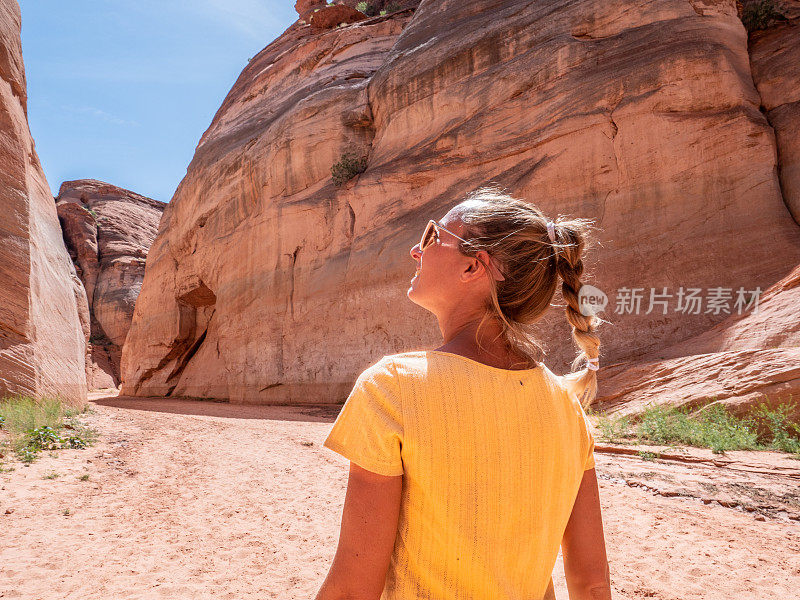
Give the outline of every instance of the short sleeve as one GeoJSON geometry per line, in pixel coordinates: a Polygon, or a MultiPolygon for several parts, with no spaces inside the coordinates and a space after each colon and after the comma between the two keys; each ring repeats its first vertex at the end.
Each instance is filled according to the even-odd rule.
{"type": "Polygon", "coordinates": [[[391,476],[402,475],[404,471],[401,456],[403,434],[401,394],[397,374],[390,361],[385,357],[360,374],[323,445],[365,469],[379,474],[391,476]]]}
{"type": "Polygon", "coordinates": [[[565,380],[564,376],[559,378],[559,383],[572,404],[573,409],[580,415],[579,419],[581,432],[582,446],[587,448],[586,453],[583,459],[583,471],[595,468],[595,460],[594,455],[595,441],[593,433],[593,426],[586,413],[578,397],[565,380]],[[585,446],[582,445],[586,439],[585,446]]]}

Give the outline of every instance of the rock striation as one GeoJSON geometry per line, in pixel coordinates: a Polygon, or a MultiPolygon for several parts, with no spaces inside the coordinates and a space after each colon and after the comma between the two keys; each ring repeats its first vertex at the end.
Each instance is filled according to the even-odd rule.
{"type": "MultiPolygon", "coordinates": [[[[322,31],[298,21],[247,64],[201,139],[187,172],[166,212],[147,260],[147,272],[122,357],[123,394],[211,397],[258,403],[342,401],[359,371],[384,354],[439,344],[435,320],[404,297],[415,266],[408,254],[428,218],[439,218],[467,192],[491,181],[538,205],[547,213],[595,218],[600,242],[587,260],[585,280],[609,294],[601,364],[628,364],[698,335],[728,318],[723,311],[675,311],[674,296],[680,287],[768,289],[800,264],[800,232],[781,193],[773,128],[759,109],[762,101],[753,83],[745,31],[733,1],[568,1],[472,3],[422,0],[417,7],[322,31]],[[672,293],[672,304],[666,314],[651,310],[614,311],[625,288],[672,293]],[[367,168],[340,188],[332,184],[331,169],[348,152],[367,156],[367,168]]],[[[562,307],[550,311],[539,327],[552,369],[564,371],[575,353],[562,307]]]]}
{"type": "Polygon", "coordinates": [[[67,248],[86,291],[91,319],[90,349],[87,376],[90,389],[117,387],[119,383],[119,366],[121,351],[133,316],[134,306],[142,284],[147,253],[156,235],[165,204],[119,187],[95,180],[65,181],[60,188],[56,204],[67,248]]]}
{"type": "Polygon", "coordinates": [[[80,404],[86,401],[87,391],[85,371],[86,338],[89,334],[89,320],[86,296],[64,245],[54,202],[34,147],[27,120],[27,93],[20,38],[21,19],[17,2],[3,2],[0,6],[0,146],[0,265],[0,398],[9,395],[58,396],[72,403],[80,404]]]}

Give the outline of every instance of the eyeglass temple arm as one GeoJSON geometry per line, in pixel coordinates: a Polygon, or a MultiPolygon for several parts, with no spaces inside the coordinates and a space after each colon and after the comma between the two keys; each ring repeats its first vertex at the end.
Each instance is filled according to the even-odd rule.
{"type": "Polygon", "coordinates": [[[432,222],[438,227],[460,240],[466,243],[470,243],[466,240],[455,234],[451,231],[446,228],[436,221],[434,220],[429,221],[432,222]]]}

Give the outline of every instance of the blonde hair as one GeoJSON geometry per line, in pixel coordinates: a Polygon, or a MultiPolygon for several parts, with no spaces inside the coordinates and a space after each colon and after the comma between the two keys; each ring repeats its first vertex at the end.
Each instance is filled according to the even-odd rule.
{"type": "MultiPolygon", "coordinates": [[[[460,250],[467,255],[473,255],[480,250],[486,251],[495,262],[506,279],[498,281],[490,275],[491,291],[486,312],[479,325],[478,330],[493,316],[501,322],[501,336],[509,349],[525,356],[532,365],[545,353],[542,346],[533,336],[532,326],[543,316],[550,305],[560,277],[567,319],[572,326],[572,337],[580,350],[571,365],[571,372],[563,377],[568,389],[576,394],[585,409],[597,398],[597,372],[586,367],[575,373],[576,367],[585,359],[599,358],[600,339],[594,332],[604,320],[596,315],[585,315],[580,312],[579,295],[584,267],[583,258],[592,224],[588,219],[558,217],[554,220],[555,242],[551,242],[547,228],[548,218],[534,204],[514,198],[495,185],[487,185],[472,192],[451,211],[464,223],[467,242],[459,242],[460,250]]],[[[489,271],[489,266],[477,256],[485,268],[489,271]]]]}

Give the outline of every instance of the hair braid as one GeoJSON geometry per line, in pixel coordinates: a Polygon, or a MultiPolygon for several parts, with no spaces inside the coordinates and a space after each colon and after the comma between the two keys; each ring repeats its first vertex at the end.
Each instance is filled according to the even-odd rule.
{"type": "MultiPolygon", "coordinates": [[[[562,280],[562,296],[566,302],[565,309],[567,319],[572,327],[572,338],[581,351],[571,364],[571,370],[575,370],[583,359],[599,358],[600,338],[594,333],[602,321],[597,315],[586,315],[581,312],[579,294],[582,284],[581,279],[584,269],[582,257],[584,252],[585,237],[569,223],[562,225],[556,222],[556,241],[554,245],[559,259],[556,263],[557,271],[562,280]]],[[[591,404],[596,397],[597,389],[596,371],[586,368],[584,372],[571,373],[565,376],[565,380],[571,388],[581,399],[581,403],[584,408],[591,404]]]]}

